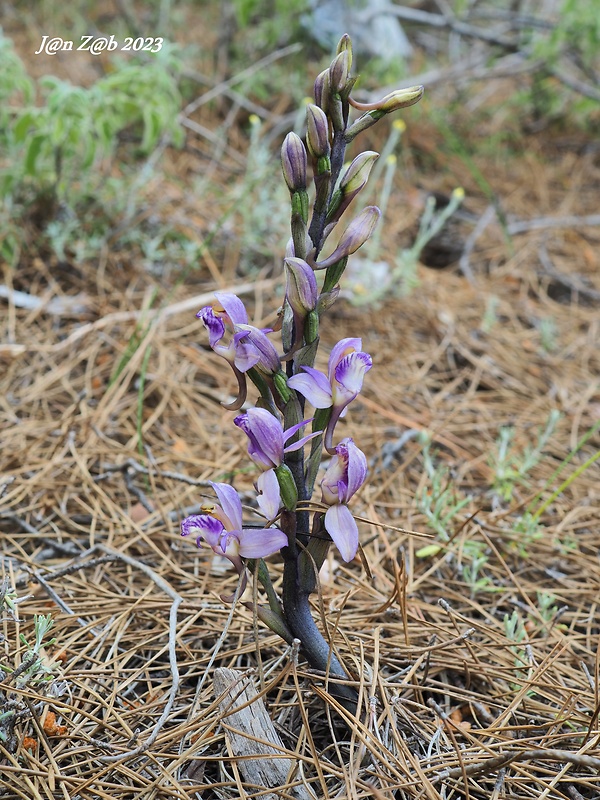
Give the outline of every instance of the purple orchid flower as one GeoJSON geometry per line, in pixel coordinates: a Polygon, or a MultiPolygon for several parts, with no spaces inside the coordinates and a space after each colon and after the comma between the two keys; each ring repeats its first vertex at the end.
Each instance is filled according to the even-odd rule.
{"type": "Polygon", "coordinates": [[[281,365],[280,358],[273,344],[268,338],[266,334],[273,331],[269,328],[260,330],[254,326],[243,323],[239,323],[234,326],[236,332],[234,338],[241,344],[252,348],[259,355],[254,363],[261,371],[270,376],[277,374],[281,369],[281,365]]]}
{"type": "Polygon", "coordinates": [[[199,547],[204,541],[218,554],[226,557],[232,562],[239,574],[243,573],[244,566],[241,558],[263,558],[276,552],[287,545],[287,536],[276,527],[260,529],[243,527],[241,501],[235,489],[227,483],[211,483],[221,505],[206,505],[206,513],[186,517],[181,524],[181,536],[196,535],[196,542],[199,547]]]}
{"type": "Polygon", "coordinates": [[[209,334],[209,343],[214,352],[226,359],[229,363],[241,372],[245,372],[258,362],[260,355],[249,343],[242,341],[247,337],[235,335],[236,325],[248,323],[247,312],[242,302],[236,295],[224,292],[216,292],[214,296],[218,299],[211,305],[204,307],[196,314],[197,318],[201,319],[209,334]],[[227,320],[235,331],[229,345],[220,344],[227,330],[223,319],[227,320]]]}
{"type": "Polygon", "coordinates": [[[257,503],[260,510],[267,520],[273,520],[277,517],[282,505],[281,491],[277,477],[274,469],[270,469],[261,473],[258,478],[256,483],[257,495],[257,503]]]}
{"type": "Polygon", "coordinates": [[[215,292],[216,300],[212,305],[203,308],[195,315],[202,321],[208,332],[210,345],[214,352],[222,357],[230,364],[238,383],[238,396],[230,405],[223,405],[230,410],[238,410],[246,400],[247,392],[246,372],[257,364],[260,358],[260,354],[251,342],[247,341],[247,333],[236,332],[236,326],[240,324],[247,324],[248,319],[246,310],[242,302],[236,295],[224,292],[215,292]],[[228,345],[221,343],[226,331],[226,326],[224,320],[228,321],[233,330],[233,335],[228,345]]]}
{"type": "Polygon", "coordinates": [[[299,392],[317,409],[333,408],[325,433],[324,444],[327,450],[333,455],[332,442],[333,431],[338,419],[343,415],[348,405],[361,391],[365,373],[373,366],[370,354],[362,352],[362,340],[358,338],[346,338],[336,344],[330,354],[327,376],[315,368],[303,366],[304,371],[288,379],[288,386],[299,392]]]}
{"type": "Polygon", "coordinates": [[[323,502],[330,506],[325,514],[324,521],[325,528],[338,548],[344,561],[349,562],[354,558],[358,549],[358,530],[355,520],[347,506],[350,499],[363,484],[367,475],[367,461],[363,452],[356,446],[351,438],[345,438],[336,446],[334,455],[321,483],[323,502]]]}
{"type": "Polygon", "coordinates": [[[249,324],[246,310],[241,300],[234,294],[223,292],[215,292],[216,301],[212,305],[204,307],[195,315],[202,320],[209,334],[209,343],[214,352],[221,356],[230,364],[238,382],[238,395],[235,402],[224,406],[230,410],[238,410],[246,400],[247,388],[245,373],[255,366],[269,375],[277,373],[281,367],[279,357],[273,345],[266,335],[271,329],[261,330],[249,324]],[[233,328],[233,335],[227,345],[221,343],[226,331],[225,319],[233,328]]]}
{"type": "Polygon", "coordinates": [[[320,435],[320,431],[306,435],[298,441],[286,446],[286,442],[305,425],[312,420],[305,420],[284,431],[279,420],[264,408],[251,408],[245,414],[239,415],[234,419],[234,424],[243,430],[248,437],[248,454],[253,462],[261,469],[262,473],[259,477],[256,486],[258,493],[257,501],[260,509],[267,519],[271,520],[276,517],[282,504],[280,485],[275,470],[283,464],[285,454],[302,448],[306,442],[320,435]]]}
{"type": "Polygon", "coordinates": [[[303,447],[305,443],[319,434],[319,432],[310,434],[302,438],[298,441],[286,447],[285,443],[297,432],[311,420],[305,420],[284,431],[279,420],[264,408],[251,408],[245,413],[234,418],[234,424],[243,430],[249,438],[248,454],[253,461],[264,471],[280,466],[283,462],[285,453],[295,451],[303,447]]]}

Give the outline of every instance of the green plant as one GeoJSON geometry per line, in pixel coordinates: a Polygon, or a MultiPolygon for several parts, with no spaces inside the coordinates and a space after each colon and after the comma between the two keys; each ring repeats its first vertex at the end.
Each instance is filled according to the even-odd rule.
{"type": "Polygon", "coordinates": [[[518,536],[515,543],[513,543],[511,549],[516,551],[520,558],[529,558],[529,546],[544,536],[544,528],[530,512],[526,512],[515,521],[513,530],[518,536]]]}
{"type": "MultiPolygon", "coordinates": [[[[509,617],[506,613],[503,619],[504,631],[506,638],[513,643],[510,647],[510,651],[514,654],[514,663],[516,674],[518,680],[522,680],[522,669],[529,666],[526,651],[522,644],[526,643],[527,635],[523,620],[516,608],[509,617]]],[[[518,691],[521,687],[521,683],[512,684],[513,688],[518,691]]]]}
{"type": "Polygon", "coordinates": [[[498,320],[497,313],[499,302],[498,296],[490,295],[487,299],[484,313],[481,324],[481,330],[485,333],[490,333],[493,328],[496,324],[498,320]]]}
{"type": "Polygon", "coordinates": [[[482,568],[485,567],[489,560],[486,543],[475,540],[469,540],[464,543],[462,551],[462,558],[466,561],[462,568],[462,573],[465,584],[470,587],[471,597],[475,597],[478,592],[485,590],[495,590],[489,577],[481,573],[482,568]]]}
{"type": "Polygon", "coordinates": [[[392,284],[395,285],[399,282],[405,294],[417,285],[416,271],[422,251],[425,247],[442,229],[447,221],[459,207],[464,199],[465,193],[463,187],[458,187],[452,192],[449,204],[438,211],[435,210],[436,202],[434,197],[430,196],[427,200],[425,210],[421,219],[417,236],[411,248],[402,250],[396,260],[396,265],[392,273],[392,284]]]}
{"type": "MultiPolygon", "coordinates": [[[[419,510],[426,518],[430,526],[444,543],[450,539],[449,525],[456,516],[470,501],[470,496],[463,497],[458,493],[451,480],[448,467],[440,463],[435,465],[429,442],[423,447],[423,463],[428,480],[418,492],[416,496],[416,503],[419,510]]],[[[417,552],[417,555],[422,555],[426,550],[428,555],[432,555],[431,548],[438,547],[438,551],[442,548],[435,545],[429,545],[417,552]]]]}
{"type": "Polygon", "coordinates": [[[573,458],[582,448],[587,442],[600,428],[600,420],[598,420],[580,439],[575,446],[557,468],[547,481],[544,487],[531,502],[528,507],[528,512],[532,514],[535,521],[539,521],[542,514],[555,499],[564,491],[582,474],[600,458],[600,450],[596,452],[592,455],[582,464],[565,480],[561,484],[544,502],[540,504],[534,512],[533,509],[540,499],[542,494],[552,481],[554,481],[573,458]]]}
{"type": "Polygon", "coordinates": [[[561,416],[560,412],[556,409],[551,411],[545,427],[539,431],[537,442],[534,446],[527,446],[519,455],[513,451],[514,429],[510,426],[505,426],[500,429],[495,451],[490,458],[489,463],[494,472],[493,492],[505,502],[510,501],[515,487],[519,484],[526,484],[528,474],[539,462],[561,416]]]}
{"type": "MultiPolygon", "coordinates": [[[[55,666],[42,652],[43,648],[52,646],[56,639],[46,639],[46,636],[54,624],[51,615],[36,614],[33,621],[33,633],[34,641],[30,642],[24,634],[19,634],[19,642],[25,646],[25,652],[20,654],[20,662],[17,667],[6,664],[0,665],[0,672],[10,676],[9,681],[20,689],[46,683],[54,678],[55,666]]],[[[7,608],[14,621],[18,620],[17,605],[28,598],[19,598],[16,593],[8,588],[8,584],[5,580],[0,588],[0,608],[7,608]]]]}
{"type": "Polygon", "coordinates": [[[251,28],[252,34],[251,38],[256,47],[272,47],[282,40],[289,40],[291,34],[298,35],[301,31],[301,14],[310,8],[309,0],[271,0],[267,3],[263,0],[233,0],[233,6],[238,24],[243,31],[251,28]]]}
{"type": "MultiPolygon", "coordinates": [[[[0,35],[0,150],[7,155],[0,164],[0,197],[8,211],[1,221],[4,229],[1,233],[9,256],[14,254],[10,226],[35,205],[44,226],[52,222],[51,239],[62,252],[81,223],[81,216],[90,200],[103,191],[105,174],[100,162],[116,156],[124,131],[134,131],[139,154],[148,154],[162,137],[167,136],[176,144],[182,143],[182,130],[178,120],[180,97],[177,85],[177,66],[171,53],[160,54],[144,63],[115,61],[113,71],[86,88],[47,75],[35,83],[28,77],[9,40],[0,35]],[[37,94],[43,101],[35,105],[33,99],[37,94]]],[[[90,206],[94,212],[96,201],[90,206]]]]}
{"type": "MultiPolygon", "coordinates": [[[[348,505],[368,477],[367,457],[349,436],[342,439],[336,423],[359,393],[372,362],[359,337],[344,337],[330,350],[327,374],[316,368],[321,318],[339,298],[339,285],[349,258],[372,236],[382,212],[370,205],[351,220],[339,236],[332,236],[343,215],[367,183],[377,153],[365,150],[344,168],[346,148],[362,132],[387,115],[416,103],[423,94],[423,86],[392,92],[373,104],[362,104],[350,96],[356,80],[351,74],[352,51],[349,36],[343,35],[329,68],[319,74],[314,84],[314,102],[306,106],[306,145],[294,131],[287,134],[281,149],[281,165],[289,198],[287,217],[291,233],[283,263],[286,285],[279,316],[277,348],[268,336],[275,331],[249,325],[249,313],[241,299],[231,292],[217,291],[215,301],[196,314],[207,329],[210,347],[233,371],[238,387],[237,397],[225,407],[238,412],[248,400],[248,390],[258,390],[256,404],[234,418],[234,425],[248,436],[248,456],[258,469],[256,503],[265,521],[257,527],[244,527],[241,498],[232,484],[211,483],[219,503],[203,505],[202,512],[182,519],[181,532],[229,559],[241,578],[234,599],[244,590],[249,573],[257,575],[269,605],[248,604],[258,617],[289,644],[299,641],[301,651],[312,666],[328,674],[330,681],[344,680],[334,688],[335,696],[353,714],[357,709],[358,695],[346,682],[348,673],[314,620],[309,597],[318,589],[318,574],[333,543],[347,564],[357,556],[360,531],[348,505]],[[280,550],[284,561],[280,597],[273,585],[264,559],[280,550]],[[313,495],[324,450],[327,454],[319,494],[313,495]],[[349,121],[350,105],[364,112],[355,122],[349,121]],[[331,247],[326,242],[331,235],[338,243],[331,247]],[[311,422],[312,433],[300,433],[311,422]]],[[[246,214],[253,209],[248,185],[239,197],[246,214]]],[[[254,153],[259,155],[259,121],[254,120],[254,153]]],[[[276,221],[270,218],[254,222],[272,228],[276,221]]],[[[271,171],[273,158],[267,155],[271,171]]]]}
{"type": "Polygon", "coordinates": [[[4,632],[12,631],[15,637],[13,647],[8,646],[10,641],[6,634],[2,636],[4,643],[4,654],[12,663],[4,661],[0,665],[0,741],[9,752],[15,752],[17,745],[16,724],[28,721],[31,717],[31,704],[24,699],[22,690],[26,689],[38,693],[43,693],[56,677],[56,666],[43,650],[55,643],[55,639],[46,638],[54,623],[51,615],[35,615],[33,627],[33,641],[18,630],[21,622],[18,612],[18,605],[30,598],[20,597],[5,578],[0,584],[0,611],[7,611],[13,624],[9,624],[4,620],[4,632]]]}
{"type": "Polygon", "coordinates": [[[558,609],[556,605],[556,597],[551,593],[541,591],[537,591],[537,606],[541,617],[544,622],[547,623],[551,622],[558,609]]]}
{"type": "Polygon", "coordinates": [[[557,348],[557,325],[551,317],[547,317],[540,320],[538,324],[538,328],[540,336],[540,341],[543,349],[549,353],[554,352],[557,348]]]}
{"type": "Polygon", "coordinates": [[[595,3],[586,3],[579,0],[564,0],[556,14],[556,23],[549,28],[531,31],[530,57],[542,63],[531,88],[530,101],[536,116],[551,116],[569,109],[585,122],[598,113],[598,99],[597,88],[600,65],[600,18],[595,3]]]}

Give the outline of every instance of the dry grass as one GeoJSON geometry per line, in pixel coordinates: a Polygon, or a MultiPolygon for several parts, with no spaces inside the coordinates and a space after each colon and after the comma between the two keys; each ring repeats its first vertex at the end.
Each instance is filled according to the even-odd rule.
{"type": "MultiPolygon", "coordinates": [[[[421,272],[421,285],[410,297],[389,300],[373,312],[338,303],[323,330],[325,343],[359,332],[376,364],[344,427],[373,458],[371,478],[353,509],[373,525],[361,524],[368,575],[360,561],[345,566],[331,559],[316,607],[362,696],[360,716],[349,720],[316,677],[243,608],[229,609],[218,596],[235,589],[235,575],[177,535],[183,511],[203,500],[205,480],[231,476],[240,490],[251,488],[243,442],[219,404],[226,381],[193,314],[173,304],[212,290],[220,253],[209,249],[193,285],[171,287],[111,253],[98,265],[79,268],[33,260],[14,276],[15,287],[39,294],[88,294],[90,313],[69,318],[3,305],[2,374],[0,380],[2,570],[21,597],[18,619],[2,614],[1,666],[17,669],[33,637],[34,615],[52,614],[56,642],[44,651],[55,680],[20,688],[7,670],[0,697],[20,715],[1,751],[0,796],[11,798],[136,799],[261,797],[261,788],[244,785],[234,754],[230,753],[211,684],[214,667],[234,667],[256,682],[298,771],[277,796],[293,797],[292,782],[304,782],[318,798],[597,799],[600,795],[598,611],[600,501],[598,463],[592,464],[544,510],[536,536],[518,529],[531,498],[542,492],[539,502],[599,449],[598,433],[579,450],[557,480],[552,474],[600,417],[598,300],[547,276],[537,257],[543,243],[565,278],[598,292],[597,229],[535,231],[513,238],[511,254],[498,227],[490,227],[471,261],[477,285],[454,272],[421,272]],[[449,523],[449,539],[437,554],[417,555],[426,542],[398,528],[432,533],[418,500],[431,490],[421,444],[411,439],[397,456],[384,459],[385,445],[410,428],[430,431],[436,462],[446,467],[451,499],[469,498],[449,523]],[[552,409],[563,414],[539,460],[506,503],[493,494],[495,454],[500,426],[513,425],[515,454],[534,444],[552,409]],[[486,558],[478,576],[488,580],[476,589],[466,578],[474,543],[486,558]],[[146,311],[154,287],[162,313],[146,311]],[[513,615],[518,633],[511,637],[504,619],[513,615]],[[540,593],[552,595],[549,611],[542,608],[540,593]]],[[[486,178],[503,193],[509,212],[525,219],[559,209],[570,214],[592,213],[591,187],[599,183],[597,152],[575,158],[572,153],[518,157],[508,166],[486,165],[486,178]]],[[[243,290],[261,323],[281,300],[277,277],[243,290]]],[[[391,222],[384,245],[390,250],[407,225],[391,222]]],[[[482,213],[487,202],[467,185],[472,211],[482,213]]],[[[411,207],[398,200],[394,219],[410,219],[411,207]]]]}

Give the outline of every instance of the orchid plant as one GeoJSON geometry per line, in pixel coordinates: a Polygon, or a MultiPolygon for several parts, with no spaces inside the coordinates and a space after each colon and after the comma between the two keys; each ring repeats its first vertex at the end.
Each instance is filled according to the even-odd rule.
{"type": "MultiPolygon", "coordinates": [[[[311,666],[345,682],[349,676],[312,618],[309,597],[317,588],[317,575],[333,542],[345,562],[353,561],[359,547],[359,531],[348,505],[367,478],[367,458],[351,438],[336,439],[337,424],[359,392],[373,361],[358,338],[344,338],[332,347],[326,374],[313,366],[319,349],[319,321],[337,299],[340,281],[350,256],[370,238],[381,215],[376,205],[367,207],[351,220],[326,258],[321,254],[342,216],[365,185],[378,154],[367,150],[345,165],[346,147],[362,132],[388,114],[416,103],[424,93],[421,86],[396,91],[371,104],[358,103],[350,96],[357,78],[351,77],[352,51],[349,36],[343,35],[331,65],[317,77],[314,87],[315,103],[307,106],[305,143],[296,133],[287,134],[281,150],[282,170],[291,198],[291,236],[284,259],[285,297],[274,329],[260,329],[250,324],[244,303],[232,293],[215,292],[215,301],[196,314],[206,327],[211,349],[229,363],[238,383],[237,399],[225,407],[236,412],[246,408],[248,380],[257,388],[258,400],[232,420],[247,438],[248,457],[259,469],[256,504],[265,521],[263,527],[243,527],[241,500],[232,485],[212,483],[218,503],[202,505],[201,513],[182,520],[181,535],[195,537],[198,545],[206,544],[230,560],[242,578],[236,597],[244,591],[248,572],[254,570],[265,591],[269,605],[251,606],[259,618],[291,644],[296,639],[311,666]],[[281,598],[275,592],[264,559],[280,550],[284,562],[281,598]],[[324,450],[329,461],[319,482],[320,497],[313,496],[324,450]],[[314,188],[312,212],[309,216],[308,165],[310,161],[314,188]],[[350,107],[362,112],[355,121],[350,121],[350,107]],[[280,345],[273,344],[273,333],[279,334],[280,345]],[[306,404],[313,408],[312,416],[307,417],[306,404]]],[[[356,696],[345,683],[336,685],[336,695],[348,708],[356,705],[356,696]]]]}

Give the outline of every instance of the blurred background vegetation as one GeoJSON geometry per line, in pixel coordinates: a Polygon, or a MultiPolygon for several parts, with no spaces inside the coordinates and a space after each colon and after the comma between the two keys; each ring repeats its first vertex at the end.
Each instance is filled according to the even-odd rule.
{"type": "MultiPolygon", "coordinates": [[[[27,264],[36,256],[72,263],[97,260],[104,247],[142,265],[153,274],[183,278],[198,262],[199,255],[209,243],[226,272],[253,273],[277,263],[287,236],[286,196],[278,167],[278,147],[290,127],[302,133],[302,103],[312,89],[310,76],[327,64],[338,36],[347,29],[354,37],[356,70],[362,74],[354,96],[369,100],[396,86],[425,83],[425,100],[404,116],[409,128],[383,126],[363,144],[384,153],[379,165],[379,189],[404,201],[391,200],[389,214],[413,217],[426,211],[415,191],[425,189],[448,198],[458,185],[496,205],[502,215],[501,193],[482,164],[504,164],[534,141],[587,140],[600,119],[600,17],[592,0],[424,0],[399,3],[377,0],[270,0],[115,2],[99,4],[83,0],[65,6],[53,0],[42,0],[33,6],[21,1],[4,8],[0,44],[0,254],[11,267],[27,264]],[[126,36],[161,36],[165,41],[157,54],[118,51],[94,56],[84,51],[34,55],[44,34],[78,42],[83,35],[112,36],[122,43],[126,36]]],[[[397,265],[413,251],[410,233],[401,229],[395,242],[397,265]]],[[[412,279],[409,266],[404,277],[408,288],[412,279]]]]}

